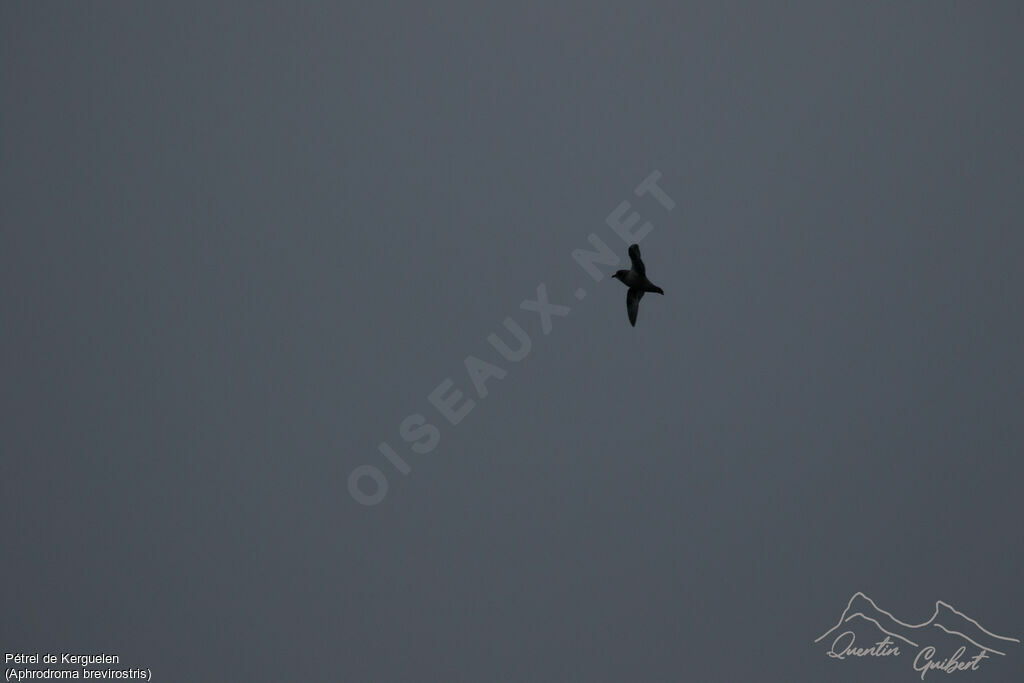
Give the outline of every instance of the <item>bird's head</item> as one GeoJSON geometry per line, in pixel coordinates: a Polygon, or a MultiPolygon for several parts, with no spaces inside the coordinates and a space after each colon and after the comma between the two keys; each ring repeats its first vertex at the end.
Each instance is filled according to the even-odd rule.
{"type": "Polygon", "coordinates": [[[624,282],[626,277],[630,271],[626,270],[617,270],[612,276],[613,279],[617,279],[624,282]]]}

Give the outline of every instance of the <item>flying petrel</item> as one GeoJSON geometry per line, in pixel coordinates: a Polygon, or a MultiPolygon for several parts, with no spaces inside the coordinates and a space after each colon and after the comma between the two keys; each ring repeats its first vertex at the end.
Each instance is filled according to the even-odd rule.
{"type": "Polygon", "coordinates": [[[645,267],[641,258],[638,244],[632,244],[627,250],[633,267],[629,270],[619,270],[612,277],[619,280],[628,287],[627,298],[627,310],[630,323],[635,327],[639,303],[645,292],[664,294],[663,290],[647,280],[645,267]]]}

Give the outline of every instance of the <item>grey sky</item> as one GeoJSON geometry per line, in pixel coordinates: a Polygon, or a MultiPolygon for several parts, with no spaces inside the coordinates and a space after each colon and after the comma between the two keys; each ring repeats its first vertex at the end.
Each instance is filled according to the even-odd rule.
{"type": "MultiPolygon", "coordinates": [[[[4,551],[0,640],[4,652],[108,652],[153,671],[154,680],[527,681],[913,681],[910,657],[834,662],[812,640],[833,625],[858,589],[907,622],[925,621],[942,599],[997,633],[1022,638],[1023,329],[1022,14],[1020,3],[573,3],[246,4],[6,3],[0,6],[0,271],[2,407],[0,530],[4,551]],[[648,271],[666,295],[645,297],[636,329],[626,320],[624,287],[608,277],[595,284],[570,256],[594,232],[625,261],[627,245],[604,222],[623,200],[654,226],[641,244],[648,271]],[[462,361],[471,354],[508,370],[457,428],[445,422],[426,397],[444,378],[475,399],[462,361]],[[391,486],[382,504],[364,508],[347,494],[348,473],[363,463],[382,468],[391,486]],[[528,357],[506,363],[485,339],[512,316],[533,339],[528,357]],[[411,452],[397,428],[416,412],[440,429],[440,444],[427,456],[411,452]],[[544,282],[551,302],[572,307],[544,336],[537,314],[519,308],[544,282]],[[671,212],[632,191],[653,170],[677,205],[671,212]],[[386,440],[413,468],[402,477],[376,449],[386,440]]],[[[1024,679],[1024,645],[957,679],[1001,682],[1024,679]]]]}

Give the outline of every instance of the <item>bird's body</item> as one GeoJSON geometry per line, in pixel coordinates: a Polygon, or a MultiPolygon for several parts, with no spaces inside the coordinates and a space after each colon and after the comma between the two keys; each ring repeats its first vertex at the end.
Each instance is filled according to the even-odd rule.
{"type": "Polygon", "coordinates": [[[650,282],[646,275],[646,269],[641,259],[638,245],[634,244],[629,247],[628,251],[633,267],[629,270],[619,270],[613,276],[628,287],[627,296],[627,312],[631,325],[635,327],[639,303],[645,292],[664,294],[662,289],[650,282]]]}

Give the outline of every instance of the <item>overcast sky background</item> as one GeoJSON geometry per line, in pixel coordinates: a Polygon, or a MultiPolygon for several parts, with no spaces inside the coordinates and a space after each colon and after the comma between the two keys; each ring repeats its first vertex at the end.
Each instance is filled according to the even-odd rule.
{"type": "MultiPolygon", "coordinates": [[[[162,680],[517,681],[913,681],[910,657],[834,662],[813,639],[832,626],[858,589],[906,622],[924,621],[943,599],[999,634],[1024,638],[1021,486],[1024,481],[1023,233],[1024,11],[1019,3],[626,3],[582,2],[472,3],[257,4],[9,3],[0,4],[0,221],[2,396],[0,644],[4,652],[108,652],[162,680]],[[594,232],[625,261],[626,244],[604,222],[623,200],[654,226],[641,243],[649,274],[666,296],[647,295],[631,329],[620,282],[593,282],[570,256],[594,232]],[[474,398],[462,360],[472,354],[508,370],[455,428],[426,399],[444,378],[474,398]],[[363,463],[381,468],[391,487],[379,506],[359,506],[347,492],[348,473],[363,463]],[[534,343],[521,363],[504,362],[485,340],[512,316],[534,343]],[[398,435],[399,423],[420,412],[442,433],[436,451],[414,454],[398,435]],[[572,306],[545,337],[537,314],[519,308],[543,282],[553,303],[572,306]],[[653,169],[676,205],[671,212],[632,191],[653,169]],[[413,468],[402,477],[376,449],[387,440],[413,468]]],[[[1023,645],[956,680],[1024,680],[1023,645]]]]}

